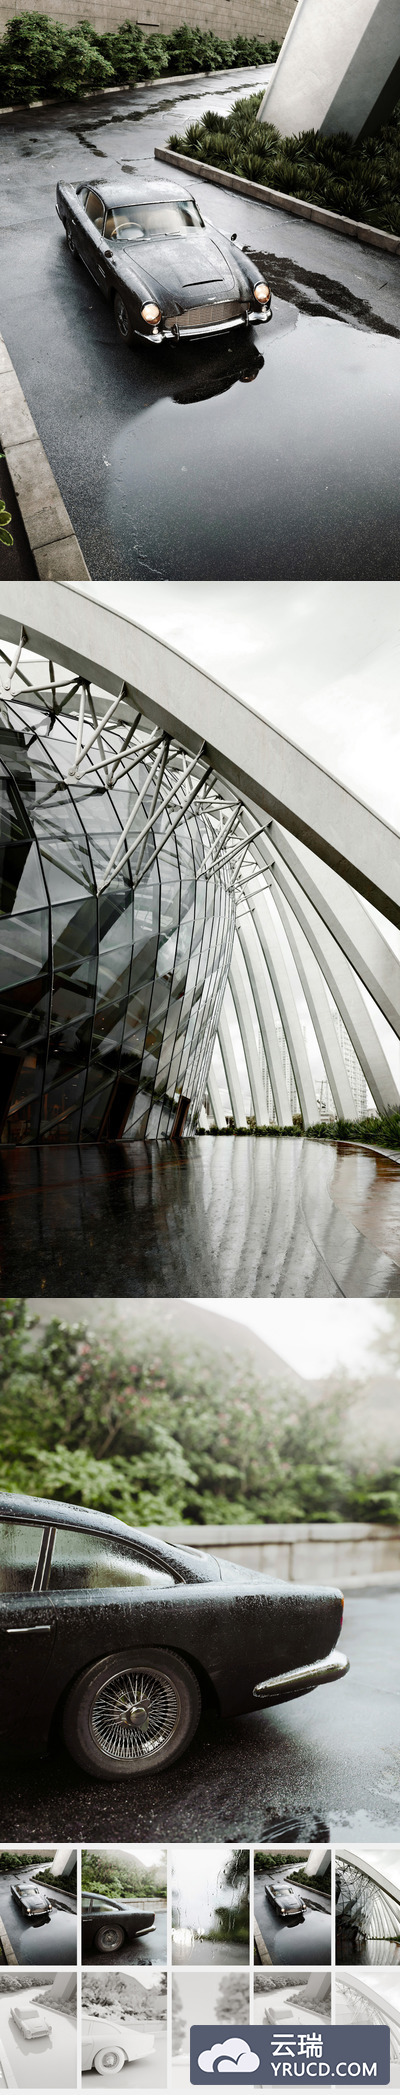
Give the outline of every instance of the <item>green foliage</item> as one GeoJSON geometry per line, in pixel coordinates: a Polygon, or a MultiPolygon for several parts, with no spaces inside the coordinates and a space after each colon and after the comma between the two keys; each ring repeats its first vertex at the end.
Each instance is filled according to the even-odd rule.
{"type": "Polygon", "coordinates": [[[396,234],[400,232],[400,103],[386,126],[359,144],[344,133],[326,137],[312,130],[284,139],[272,125],[257,122],[261,97],[259,91],[252,96],[237,100],[228,116],[208,110],[201,120],[190,125],[183,136],[175,134],[168,139],[170,147],[197,159],[275,189],[327,207],[344,216],[371,223],[396,234]]]}
{"type": "Polygon", "coordinates": [[[0,105],[27,102],[46,97],[57,99],[79,98],[92,91],[121,84],[134,85],[137,80],[151,79],[167,73],[176,74],[199,71],[213,72],[224,67],[239,67],[270,62],[278,56],[279,44],[274,40],[266,43],[254,38],[238,37],[232,42],[227,42],[209,32],[183,24],[179,29],[165,36],[159,33],[144,35],[137,22],[127,19],[116,32],[99,33],[85,19],[72,30],[42,13],[32,12],[10,18],[0,46],[0,105]]]}
{"type": "MultiPolygon", "coordinates": [[[[6,1875],[11,1871],[31,1871],[33,1867],[37,1873],[38,1852],[26,1851],[22,1849],[9,1851],[3,1847],[0,1852],[0,1875],[6,1875]]],[[[47,1860],[52,1860],[54,1850],[49,1850],[47,1860]]],[[[50,1878],[52,1883],[54,1889],[54,1878],[50,1878]]]]}
{"type": "Polygon", "coordinates": [[[269,1380],[267,1390],[248,1363],[227,1352],[220,1364],[193,1345],[169,1345],[154,1316],[153,1339],[138,1327],[133,1343],[54,1318],[38,1335],[22,1301],[0,1300],[0,1479],[2,1487],[98,1507],[138,1525],[190,1523],[373,1520],[393,1523],[400,1518],[400,1448],[393,1448],[393,1461],[367,1466],[343,1453],[342,1421],[350,1389],[346,1381],[323,1407],[308,1405],[292,1386],[289,1368],[286,1382],[269,1380]]]}
{"type": "Polygon", "coordinates": [[[344,1140],[378,1144],[379,1147],[400,1150],[400,1110],[394,1106],[383,1115],[371,1115],[359,1120],[334,1119],[328,1122],[324,1121],[313,1125],[308,1130],[308,1135],[324,1139],[344,1140]]]}
{"type": "Polygon", "coordinates": [[[13,538],[8,528],[12,520],[11,513],[7,511],[4,501],[0,499],[0,544],[8,547],[12,547],[14,542],[13,538]]]}
{"type": "Polygon", "coordinates": [[[98,1852],[93,1849],[82,1849],[82,1887],[87,1893],[94,1892],[121,1899],[160,1898],[167,1896],[166,1859],[164,1878],[159,1865],[141,1864],[133,1854],[128,1858],[122,1855],[118,1862],[115,1853],[102,1849],[98,1852]]]}

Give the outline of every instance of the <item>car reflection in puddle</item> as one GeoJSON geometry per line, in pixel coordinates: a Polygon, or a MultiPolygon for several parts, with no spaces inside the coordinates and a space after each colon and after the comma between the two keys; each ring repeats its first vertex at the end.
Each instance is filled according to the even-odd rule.
{"type": "Polygon", "coordinates": [[[369,334],[330,317],[308,315],[274,297],[272,325],[256,335],[163,349],[151,365],[151,399],[137,399],[107,454],[109,465],[105,495],[107,520],[125,574],[191,578],[360,578],[393,576],[400,558],[400,518],[398,499],[400,464],[400,358],[396,339],[369,334]]]}

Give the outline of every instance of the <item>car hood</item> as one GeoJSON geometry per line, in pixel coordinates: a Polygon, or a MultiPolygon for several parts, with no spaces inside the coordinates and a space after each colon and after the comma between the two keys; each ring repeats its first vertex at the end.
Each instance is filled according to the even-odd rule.
{"type": "Polygon", "coordinates": [[[209,286],[213,294],[216,289],[220,297],[224,290],[231,296],[242,287],[242,274],[237,267],[231,267],[230,261],[216,241],[206,234],[193,238],[170,238],[143,244],[139,252],[129,243],[121,246],[125,259],[140,276],[141,280],[145,277],[150,289],[160,294],[203,290],[209,286]]]}

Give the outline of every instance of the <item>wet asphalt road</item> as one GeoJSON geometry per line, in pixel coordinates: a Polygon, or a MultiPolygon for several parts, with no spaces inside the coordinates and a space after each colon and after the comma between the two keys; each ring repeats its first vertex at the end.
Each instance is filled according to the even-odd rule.
{"type": "MultiPolygon", "coordinates": [[[[50,1920],[31,1922],[24,1917],[11,1892],[11,1884],[18,1881],[19,1872],[14,1869],[9,1876],[0,1876],[0,1917],[4,1924],[13,1950],[19,1965],[71,1966],[76,1963],[77,1949],[77,1931],[76,1916],[72,1910],[63,1904],[58,1892],[54,1896],[49,1892],[52,1907],[50,1920]]],[[[23,1881],[31,1882],[29,1870],[23,1870],[23,1881]]]]}
{"type": "Polygon", "coordinates": [[[300,1138],[227,1138],[210,1137],[172,1143],[139,1142],[45,1149],[26,1147],[0,1151],[0,1287],[2,1293],[188,1297],[398,1297],[400,1293],[400,1172],[397,1162],[382,1154],[376,1157],[329,1142],[319,1143],[300,1138]]]}
{"type": "MultiPolygon", "coordinates": [[[[313,1904],[301,1886],[301,1894],[304,1899],[306,1910],[301,1920],[285,1924],[274,1911],[266,1894],[265,1886],[268,1876],[267,1866],[265,1876],[255,1878],[254,1893],[254,1912],[272,1964],[276,1966],[306,1967],[331,1965],[331,1915],[327,1906],[313,1904]]],[[[274,1875],[273,1886],[277,1893],[286,1888],[287,1878],[274,1875]]]]}
{"type": "Polygon", "coordinates": [[[399,571],[400,380],[399,258],[365,248],[264,206],[222,192],[196,178],[190,185],[204,214],[250,249],[272,283],[274,316],[271,326],[204,345],[128,353],[116,334],[112,313],[86,271],[70,256],[54,208],[55,180],[142,173],[154,177],[154,149],[209,107],[226,113],[236,97],[266,83],[268,67],[175,85],[167,83],[73,106],[38,108],[0,120],[3,159],[1,328],[93,577],[239,577],[394,577],[399,571]]]}
{"type": "Polygon", "coordinates": [[[2,1841],[29,1839],[34,1823],[36,1840],[56,1838],[130,1841],[291,1840],[398,1841],[400,1796],[399,1667],[400,1592],[372,1588],[346,1599],[343,1643],[352,1664],[344,1680],[275,1710],[226,1722],[210,1715],[203,1719],[190,1749],[164,1776],[143,1777],[136,1785],[92,1782],[60,1751],[44,1762],[10,1762],[2,1768],[2,1841]]]}

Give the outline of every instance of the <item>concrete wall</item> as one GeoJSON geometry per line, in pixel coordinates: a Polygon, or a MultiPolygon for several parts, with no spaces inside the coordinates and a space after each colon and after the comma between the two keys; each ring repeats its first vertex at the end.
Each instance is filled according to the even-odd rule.
{"type": "MultiPolygon", "coordinates": [[[[245,0],[220,0],[200,0],[137,0],[137,4],[131,4],[131,0],[48,0],[34,10],[72,27],[85,17],[100,31],[113,31],[125,20],[137,21],[145,31],[172,31],[185,22],[203,29],[212,29],[226,39],[238,33],[260,36],[265,40],[273,37],[282,42],[294,12],[293,0],[245,0]]],[[[21,0],[0,0],[0,34],[4,33],[7,19],[32,10],[33,0],[21,5],[21,0]]]]}
{"type": "Polygon", "coordinates": [[[272,1524],[242,1526],[164,1527],[157,1530],[165,1539],[204,1549],[247,1566],[252,1570],[271,1573],[283,1579],[317,1583],[326,1581],[350,1586],[355,1582],[368,1582],[368,1577],[393,1578],[397,1573],[400,1583],[400,1528],[359,1523],[333,1524],[272,1524]]]}

